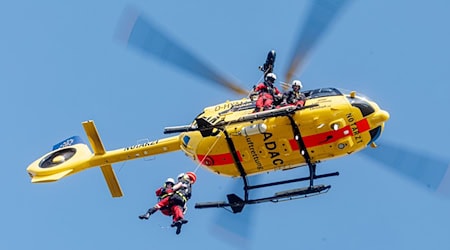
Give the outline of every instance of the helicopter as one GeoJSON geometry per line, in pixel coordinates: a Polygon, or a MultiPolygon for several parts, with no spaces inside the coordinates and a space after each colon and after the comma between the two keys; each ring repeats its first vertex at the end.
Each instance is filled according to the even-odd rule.
{"type": "MultiPolygon", "coordinates": [[[[90,120],[82,122],[90,147],[78,136],[73,136],[53,146],[52,151],[44,155],[29,165],[27,171],[33,183],[53,182],[93,167],[100,167],[112,197],[122,197],[123,193],[112,165],[120,162],[180,151],[207,170],[222,176],[243,179],[243,198],[236,194],[227,194],[227,201],[208,202],[196,203],[195,208],[211,208],[230,207],[235,214],[241,212],[246,205],[287,200],[299,197],[307,197],[328,192],[330,185],[315,184],[316,179],[338,176],[339,172],[317,174],[316,170],[319,163],[352,154],[370,147],[376,148],[375,141],[380,138],[390,114],[369,98],[355,91],[348,91],[333,87],[322,87],[301,92],[307,97],[303,106],[288,105],[255,113],[255,98],[249,95],[240,99],[224,102],[204,108],[193,120],[190,124],[164,128],[164,133],[176,135],[112,150],[106,150],[94,122],[90,120]],[[310,172],[307,176],[252,185],[248,181],[249,176],[277,171],[294,169],[306,166],[310,172]],[[305,181],[309,183],[304,187],[281,191],[273,195],[250,199],[249,193],[251,190],[305,181]]],[[[126,38],[128,44],[160,58],[164,57],[164,51],[152,46],[150,37],[155,37],[177,53],[169,53],[174,57],[186,57],[191,58],[188,65],[180,65],[186,70],[192,71],[201,77],[209,79],[239,94],[248,94],[248,91],[229,81],[210,69],[207,65],[190,56],[191,54],[169,40],[159,31],[141,14],[134,14],[126,38]]],[[[285,80],[289,82],[313,44],[306,44],[295,52],[291,65],[285,80]]],[[[266,75],[273,72],[276,56],[275,50],[270,50],[265,62],[259,69],[266,75]]],[[[324,30],[333,19],[333,13],[325,24],[321,24],[324,30]]],[[[342,7],[329,1],[331,6],[337,10],[342,7]]],[[[165,60],[172,60],[170,55],[165,60]]],[[[319,32],[313,36],[321,36],[319,32]]]]}

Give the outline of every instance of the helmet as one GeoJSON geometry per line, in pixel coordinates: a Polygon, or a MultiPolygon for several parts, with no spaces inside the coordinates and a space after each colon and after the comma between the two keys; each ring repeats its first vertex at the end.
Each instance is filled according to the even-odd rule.
{"type": "Polygon", "coordinates": [[[184,177],[185,173],[180,173],[177,177],[178,181],[179,179],[184,177]]]}
{"type": "Polygon", "coordinates": [[[165,181],[166,185],[167,183],[171,183],[173,186],[175,183],[175,182],[173,178],[169,178],[165,181]]]}
{"type": "Polygon", "coordinates": [[[195,183],[196,182],[196,178],[197,178],[195,173],[191,172],[187,172],[186,174],[189,178],[191,182],[192,180],[192,183],[195,183]]]}
{"type": "Polygon", "coordinates": [[[268,73],[265,78],[266,83],[267,82],[269,81],[273,83],[274,83],[277,78],[275,74],[273,73],[268,73]]]}
{"type": "Polygon", "coordinates": [[[300,90],[302,88],[302,84],[300,80],[294,80],[291,85],[293,89],[294,86],[298,86],[300,90]]]}

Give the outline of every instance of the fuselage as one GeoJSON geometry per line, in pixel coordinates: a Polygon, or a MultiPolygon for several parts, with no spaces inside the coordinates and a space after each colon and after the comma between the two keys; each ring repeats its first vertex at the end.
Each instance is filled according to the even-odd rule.
{"type": "Polygon", "coordinates": [[[198,117],[210,121],[212,125],[220,121],[225,125],[208,136],[203,135],[197,131],[185,132],[180,134],[181,149],[189,156],[207,169],[218,174],[230,176],[242,176],[242,169],[246,175],[298,167],[305,165],[307,160],[317,162],[347,155],[363,149],[374,142],[382,133],[385,121],[389,120],[389,114],[380,108],[375,102],[354,93],[346,93],[334,88],[324,88],[303,92],[308,96],[305,104],[308,108],[298,110],[290,114],[242,122],[234,122],[242,117],[251,115],[254,111],[251,99],[244,99],[224,103],[206,108],[198,117]]]}
{"type": "Polygon", "coordinates": [[[383,131],[384,124],[389,118],[389,114],[372,101],[353,92],[344,93],[334,88],[324,88],[304,92],[307,97],[306,104],[302,108],[291,106],[280,107],[266,111],[254,113],[254,101],[247,98],[224,103],[206,108],[190,125],[170,128],[169,131],[181,134],[109,151],[105,149],[93,121],[84,121],[83,126],[93,151],[79,137],[71,137],[54,146],[53,150],[31,163],[27,169],[33,183],[53,182],[92,167],[100,167],[113,197],[121,197],[122,193],[112,167],[115,163],[183,150],[185,154],[208,170],[217,174],[234,177],[251,175],[272,171],[289,169],[306,165],[311,166],[318,162],[354,153],[374,143],[383,131]]]}

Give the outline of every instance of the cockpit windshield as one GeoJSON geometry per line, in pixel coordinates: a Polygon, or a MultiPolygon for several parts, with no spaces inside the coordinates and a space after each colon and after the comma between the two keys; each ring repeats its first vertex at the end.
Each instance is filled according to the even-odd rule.
{"type": "Polygon", "coordinates": [[[370,100],[368,97],[360,93],[357,93],[357,96],[351,97],[350,91],[341,89],[340,90],[347,98],[350,104],[354,107],[358,108],[361,112],[363,117],[365,117],[375,112],[375,109],[373,108],[369,102],[370,100]]]}
{"type": "Polygon", "coordinates": [[[361,112],[363,117],[365,117],[375,112],[374,108],[364,99],[357,97],[351,98],[353,97],[347,97],[351,105],[358,108],[361,112]]]}
{"type": "Polygon", "coordinates": [[[342,95],[342,94],[338,89],[334,88],[319,88],[321,89],[316,89],[302,92],[305,94],[306,98],[310,99],[323,97],[332,96],[342,95]]]}
{"type": "MultiPolygon", "coordinates": [[[[350,91],[344,89],[328,88],[321,88],[319,89],[309,90],[303,92],[307,98],[307,99],[311,99],[330,96],[345,96],[351,105],[359,109],[363,117],[365,117],[375,112],[374,107],[369,103],[370,99],[360,93],[352,96],[350,91]]],[[[382,126],[377,126],[379,127],[374,128],[369,131],[371,138],[369,144],[375,141],[380,135],[382,130],[382,126]]]]}

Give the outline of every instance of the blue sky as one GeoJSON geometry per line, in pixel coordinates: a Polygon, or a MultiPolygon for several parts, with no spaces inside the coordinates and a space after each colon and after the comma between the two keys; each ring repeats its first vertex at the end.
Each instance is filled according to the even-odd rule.
{"type": "MultiPolygon", "coordinates": [[[[135,144],[138,140],[163,138],[163,127],[189,123],[205,107],[235,98],[234,94],[158,61],[143,56],[112,38],[124,8],[130,4],[139,9],[169,34],[225,74],[240,80],[244,88],[249,88],[259,80],[261,75],[256,67],[262,64],[268,51],[274,48],[277,52],[276,73],[285,73],[300,26],[310,1],[153,1],[18,1],[0,3],[0,69],[2,124],[2,163],[1,249],[142,249],[184,246],[201,248],[232,249],[238,247],[232,237],[224,241],[212,227],[231,215],[223,210],[194,210],[194,202],[223,200],[232,181],[200,169],[187,217],[190,221],[178,237],[169,227],[170,219],[157,213],[148,221],[141,221],[136,217],[155,202],[154,191],[165,178],[196,169],[196,165],[180,152],[114,165],[125,196],[119,200],[111,198],[99,169],[94,168],[54,183],[44,184],[31,184],[25,169],[33,161],[51,149],[52,145],[72,135],[85,136],[80,122],[93,118],[107,149],[115,149],[135,144]]],[[[449,99],[450,33],[448,29],[450,2],[443,0],[419,1],[398,0],[394,1],[365,0],[355,1],[347,7],[312,52],[302,72],[298,76],[306,88],[333,86],[363,92],[392,114],[381,139],[449,162],[447,142],[450,138],[448,109],[449,99]]],[[[271,248],[318,249],[449,249],[450,201],[420,187],[359,154],[319,164],[319,172],[339,171],[341,175],[323,181],[333,186],[329,193],[321,196],[288,202],[247,207],[236,223],[241,228],[248,227],[250,231],[244,234],[249,249],[271,248]]],[[[272,175],[264,175],[262,179],[304,175],[305,171],[301,169],[272,175]]]]}

